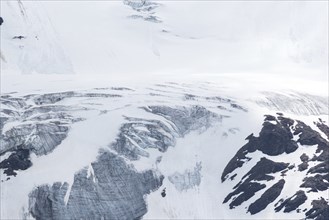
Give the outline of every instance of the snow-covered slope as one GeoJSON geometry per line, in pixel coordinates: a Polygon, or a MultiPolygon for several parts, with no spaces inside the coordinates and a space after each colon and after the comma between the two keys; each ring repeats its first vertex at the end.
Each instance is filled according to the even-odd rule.
{"type": "Polygon", "coordinates": [[[1,15],[3,22],[0,27],[1,35],[1,73],[22,73],[26,74],[37,73],[47,74],[60,73],[58,74],[73,73],[73,68],[70,59],[68,58],[54,29],[50,19],[41,2],[31,1],[22,1],[1,1],[1,15]]]}
{"type": "Polygon", "coordinates": [[[159,1],[135,0],[113,1],[14,1],[1,1],[1,25],[0,168],[0,219],[267,219],[329,219],[328,195],[329,191],[328,63],[328,2],[324,1],[259,1],[159,1]]]}
{"type": "Polygon", "coordinates": [[[255,83],[246,83],[236,76],[214,76],[210,82],[196,75],[188,80],[176,77],[159,78],[149,83],[146,77],[133,82],[103,78],[78,79],[73,76],[28,77],[32,83],[43,82],[37,90],[32,86],[25,85],[24,78],[8,77],[1,98],[1,219],[35,218],[40,219],[130,219],[134,218],[155,219],[213,219],[224,218],[241,219],[254,218],[287,219],[306,218],[325,219],[328,215],[328,97],[321,91],[310,93],[281,87],[278,91],[263,83],[264,89],[255,88],[255,83]],[[285,102],[290,102],[287,110],[285,102]]]}
{"type": "Polygon", "coordinates": [[[250,72],[268,72],[302,76],[325,79],[327,71],[328,49],[327,37],[328,33],[328,2],[322,1],[253,2],[205,1],[144,1],[138,0],[108,1],[20,1],[1,1],[1,12],[4,22],[1,26],[2,55],[6,61],[2,66],[2,70],[11,73],[13,69],[6,69],[6,64],[15,68],[16,72],[59,73],[73,72],[81,74],[137,75],[141,73],[173,73],[182,74],[187,73],[250,72]],[[25,36],[25,39],[11,39],[16,36],[25,36]]]}

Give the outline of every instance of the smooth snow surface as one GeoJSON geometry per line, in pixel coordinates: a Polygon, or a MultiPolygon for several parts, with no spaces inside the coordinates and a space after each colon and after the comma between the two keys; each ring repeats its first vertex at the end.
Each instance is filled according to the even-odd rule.
{"type": "Polygon", "coordinates": [[[115,76],[124,74],[128,75],[168,73],[186,74],[201,73],[269,72],[274,73],[325,79],[328,69],[328,1],[283,1],[277,2],[259,1],[146,1],[154,4],[148,11],[135,5],[118,1],[1,1],[1,12],[4,22],[1,28],[1,43],[2,71],[8,72],[39,73],[49,73],[104,74],[115,76]],[[21,35],[27,38],[19,40],[11,38],[21,35]]]}

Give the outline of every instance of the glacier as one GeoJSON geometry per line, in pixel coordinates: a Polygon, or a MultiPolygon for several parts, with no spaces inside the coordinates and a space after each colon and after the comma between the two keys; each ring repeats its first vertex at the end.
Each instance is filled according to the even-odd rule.
{"type": "Polygon", "coordinates": [[[52,220],[75,219],[310,219],[324,220],[329,218],[329,154],[328,49],[328,2],[301,2],[153,1],[149,0],[89,1],[32,1],[14,0],[0,2],[0,28],[1,34],[0,65],[0,219],[47,219],[52,220]]]}

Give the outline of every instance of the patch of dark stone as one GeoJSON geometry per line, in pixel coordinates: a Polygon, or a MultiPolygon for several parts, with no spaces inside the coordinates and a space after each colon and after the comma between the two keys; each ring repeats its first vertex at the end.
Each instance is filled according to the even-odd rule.
{"type": "Polygon", "coordinates": [[[310,161],[318,161],[322,162],[308,169],[308,173],[313,174],[318,174],[311,177],[307,177],[303,179],[303,183],[300,187],[310,188],[309,192],[310,191],[315,192],[319,191],[323,191],[329,189],[329,183],[324,180],[329,181],[328,175],[329,171],[329,143],[317,132],[313,130],[308,126],[301,122],[299,122],[299,126],[296,128],[296,132],[299,132],[302,127],[303,131],[304,132],[300,135],[300,139],[298,140],[301,144],[310,145],[317,145],[316,153],[321,153],[317,156],[314,156],[310,161]]]}
{"type": "MultiPolygon", "coordinates": [[[[310,188],[309,191],[314,192],[328,190],[329,188],[329,145],[328,141],[323,138],[318,132],[314,131],[311,127],[300,121],[296,125],[294,134],[299,134],[298,143],[305,145],[317,145],[316,153],[320,155],[314,155],[312,159],[308,160],[309,161],[317,161],[321,162],[314,166],[309,168],[307,174],[316,174],[316,175],[309,177],[304,178],[301,187],[310,188]]],[[[303,170],[306,166],[305,162],[306,162],[306,158],[304,155],[304,158],[300,157],[305,161],[298,167],[303,170]]],[[[328,127],[323,123],[320,125],[321,129],[325,131],[328,127]]]]}
{"type": "Polygon", "coordinates": [[[315,124],[327,137],[329,140],[329,128],[326,124],[326,122],[319,118],[319,122],[315,122],[315,124]]]}
{"type": "Polygon", "coordinates": [[[329,186],[329,174],[323,176],[319,174],[314,175],[316,176],[306,177],[303,180],[303,184],[300,185],[300,187],[305,188],[309,188],[311,189],[307,192],[315,192],[328,190],[329,186]]]}
{"type": "Polygon", "coordinates": [[[294,135],[299,135],[299,139],[296,141],[298,142],[302,145],[309,145],[307,146],[315,145],[319,145],[320,149],[321,148],[326,145],[328,146],[328,143],[325,142],[327,142],[323,137],[322,139],[321,135],[303,122],[297,120],[297,123],[295,127],[294,128],[294,135]]]}
{"type": "Polygon", "coordinates": [[[282,210],[282,208],[284,213],[288,213],[294,210],[295,210],[307,200],[307,197],[304,191],[300,190],[299,190],[291,197],[285,200],[282,199],[277,203],[274,205],[276,206],[275,211],[278,212],[282,210]],[[279,204],[280,202],[280,206],[279,204]]]}
{"type": "Polygon", "coordinates": [[[308,164],[307,162],[302,162],[302,163],[298,165],[298,171],[303,171],[307,169],[309,165],[308,164]]]}
{"type": "MultiPolygon", "coordinates": [[[[256,180],[257,181],[261,181],[265,180],[267,181],[272,180],[275,178],[272,176],[267,174],[276,173],[285,169],[288,167],[289,163],[275,162],[264,157],[260,159],[260,161],[253,167],[252,167],[250,171],[241,178],[244,179],[247,177],[248,178],[244,181],[252,181],[256,180]]],[[[239,185],[241,182],[238,184],[239,185]]]]}
{"type": "Polygon", "coordinates": [[[300,157],[300,160],[303,162],[308,162],[309,158],[304,152],[300,157]]]}
{"type": "Polygon", "coordinates": [[[271,115],[265,115],[265,119],[263,120],[268,121],[276,121],[276,117],[271,115]]]}
{"type": "Polygon", "coordinates": [[[4,20],[2,19],[4,18],[0,17],[0,25],[2,25],[4,20]]]}
{"type": "Polygon", "coordinates": [[[25,170],[32,166],[32,162],[30,160],[30,150],[26,149],[20,149],[13,151],[9,157],[0,162],[0,169],[4,169],[4,173],[8,176],[16,176],[17,174],[18,173],[14,171],[21,170],[25,170]]]}
{"type": "Polygon", "coordinates": [[[309,158],[304,152],[300,157],[300,158],[302,162],[302,163],[298,165],[298,169],[299,171],[303,171],[307,169],[309,165],[308,164],[309,158]]]}
{"type": "Polygon", "coordinates": [[[227,203],[233,196],[240,194],[240,195],[233,199],[233,200],[229,205],[230,209],[232,209],[237,206],[241,205],[241,204],[249,199],[255,195],[255,193],[262,189],[263,189],[267,186],[265,184],[261,184],[256,182],[248,182],[243,184],[242,184],[235,190],[231,193],[224,199],[223,203],[227,203]]]}
{"type": "Polygon", "coordinates": [[[237,175],[238,174],[235,174],[231,176],[230,179],[230,180],[234,180],[237,175]]]}
{"type": "Polygon", "coordinates": [[[285,183],[286,182],[282,179],[281,179],[271,187],[264,192],[259,199],[258,199],[249,206],[248,210],[252,215],[257,213],[265,209],[268,205],[269,204],[275,201],[276,198],[280,195],[285,183]]]}
{"type": "Polygon", "coordinates": [[[24,36],[18,35],[20,36],[15,36],[11,39],[17,39],[21,40],[27,38],[24,36]]]}
{"type": "Polygon", "coordinates": [[[312,206],[312,208],[310,210],[305,213],[307,218],[309,219],[322,220],[328,220],[329,218],[329,206],[328,201],[327,201],[323,198],[322,198],[318,200],[313,200],[311,204],[312,206]]]}
{"type": "Polygon", "coordinates": [[[267,115],[265,117],[265,121],[261,130],[258,137],[256,137],[252,134],[247,137],[248,143],[243,146],[230,161],[225,168],[221,178],[224,182],[227,178],[229,173],[242,166],[248,158],[246,155],[249,153],[252,153],[258,150],[268,155],[272,156],[276,156],[285,153],[289,154],[295,151],[298,147],[297,143],[293,139],[292,141],[293,136],[290,129],[294,122],[293,120],[280,116],[276,117],[267,115]],[[276,124],[269,122],[275,120],[276,124]]]}
{"type": "Polygon", "coordinates": [[[166,188],[164,188],[161,193],[162,198],[163,197],[166,197],[166,188]]]}
{"type": "MultiPolygon", "coordinates": [[[[288,167],[289,163],[282,163],[274,162],[265,158],[261,158],[261,159],[247,174],[243,176],[241,181],[234,187],[234,191],[232,192],[225,198],[223,203],[227,202],[234,196],[240,194],[240,195],[233,199],[233,200],[229,205],[231,209],[241,204],[249,199],[254,196],[256,192],[266,187],[267,186],[253,181],[265,181],[263,180],[269,181],[274,179],[274,177],[267,174],[275,173],[283,170],[288,167]]],[[[267,193],[266,196],[271,194],[267,193]]]]}
{"type": "Polygon", "coordinates": [[[314,166],[309,169],[308,173],[313,174],[317,173],[322,174],[329,174],[329,162],[327,161],[320,163],[314,166]]]}

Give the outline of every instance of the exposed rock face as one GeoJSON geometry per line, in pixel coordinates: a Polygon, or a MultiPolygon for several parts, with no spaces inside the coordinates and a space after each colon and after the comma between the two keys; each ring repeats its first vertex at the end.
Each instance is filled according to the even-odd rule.
{"type": "Polygon", "coordinates": [[[91,164],[92,173],[87,168],[80,171],[75,175],[73,184],[70,191],[68,192],[68,184],[59,182],[55,183],[51,186],[47,185],[39,186],[30,193],[29,211],[37,219],[97,219],[139,219],[146,213],[147,209],[144,196],[157,189],[162,185],[163,177],[158,175],[153,171],[149,170],[139,173],[131,167],[126,164],[123,159],[109,152],[102,152],[97,161],[91,164]],[[66,204],[64,198],[67,193],[69,193],[68,200],[66,204]]]}
{"type": "Polygon", "coordinates": [[[241,205],[241,204],[249,199],[254,196],[256,192],[260,190],[265,188],[266,186],[265,184],[261,184],[256,182],[247,182],[241,185],[231,193],[224,199],[223,203],[227,203],[229,200],[233,199],[232,200],[232,201],[229,205],[230,209],[232,209],[237,206],[241,205]],[[231,197],[235,196],[238,195],[235,199],[231,197]]]}
{"type": "MultiPolygon", "coordinates": [[[[319,133],[315,131],[309,126],[302,122],[298,121],[296,127],[295,134],[299,134],[298,142],[304,145],[316,145],[317,149],[316,152],[320,154],[314,157],[309,161],[316,161],[321,162],[309,168],[307,174],[313,174],[312,176],[308,176],[303,179],[303,182],[300,187],[309,189],[309,193],[310,192],[324,191],[329,189],[329,145],[328,141],[323,138],[319,133]]],[[[325,135],[329,128],[323,121],[316,124],[325,135]]]]}
{"type": "Polygon", "coordinates": [[[248,210],[251,214],[255,214],[263,210],[267,207],[267,205],[275,201],[275,200],[280,194],[284,186],[285,182],[283,179],[281,179],[275,184],[264,192],[262,195],[262,196],[249,206],[248,210]]]}
{"type": "Polygon", "coordinates": [[[302,163],[298,165],[298,169],[299,171],[303,171],[307,169],[309,165],[308,164],[309,158],[305,153],[301,155],[300,158],[302,162],[302,163]]]}
{"type": "Polygon", "coordinates": [[[168,177],[169,181],[173,184],[178,191],[182,191],[187,190],[194,187],[199,186],[201,182],[201,172],[200,174],[201,168],[202,168],[201,163],[197,163],[193,171],[189,170],[186,170],[183,174],[176,172],[168,177]]]}
{"type": "Polygon", "coordinates": [[[327,124],[323,120],[319,119],[319,122],[315,122],[316,126],[329,138],[329,128],[327,124]]]}
{"type": "Polygon", "coordinates": [[[326,181],[329,181],[329,175],[321,176],[323,175],[317,174],[314,176],[306,177],[303,179],[304,183],[299,187],[305,188],[309,188],[309,191],[317,192],[318,191],[324,191],[328,189],[329,187],[329,183],[326,181]]]}
{"type": "MultiPolygon", "coordinates": [[[[222,181],[234,180],[241,175],[234,171],[242,167],[251,160],[256,161],[258,159],[251,155],[257,151],[264,155],[246,174],[240,177],[241,179],[234,188],[232,192],[228,194],[223,203],[230,202],[228,206],[232,209],[240,205],[255,196],[256,192],[266,189],[253,203],[249,204],[248,210],[251,214],[255,214],[265,209],[271,203],[275,202],[275,211],[291,212],[293,211],[300,212],[300,208],[310,197],[314,199],[314,195],[309,197],[308,194],[328,191],[329,187],[329,145],[328,140],[324,139],[319,132],[313,129],[308,125],[301,121],[284,117],[281,113],[277,116],[269,115],[265,115],[265,121],[258,137],[256,137],[252,134],[246,139],[249,142],[243,146],[226,166],[221,177],[222,181]],[[297,171],[306,173],[299,186],[302,190],[298,190],[288,198],[281,198],[281,193],[287,184],[296,184],[296,182],[290,183],[285,180],[285,176],[288,176],[297,171]],[[280,160],[279,155],[295,155],[299,147],[311,148],[315,150],[315,155],[304,154],[293,156],[292,158],[300,158],[301,163],[297,166],[290,161],[280,162],[269,160],[272,158],[276,160],[280,160]],[[270,187],[262,183],[264,181],[272,182],[277,181],[270,187]]],[[[312,200],[313,208],[307,211],[308,207],[302,210],[307,218],[327,219],[328,205],[326,200],[312,200]]],[[[329,129],[325,122],[320,120],[314,124],[325,134],[329,129]]]]}
{"type": "Polygon", "coordinates": [[[14,171],[17,170],[25,170],[32,166],[32,162],[30,160],[30,151],[27,149],[19,149],[15,151],[7,158],[0,162],[0,168],[3,169],[4,169],[4,173],[8,176],[15,176],[18,174],[14,171]]]}
{"type": "MultiPolygon", "coordinates": [[[[225,198],[224,203],[225,203],[232,199],[230,204],[230,208],[234,208],[236,206],[240,205],[255,195],[256,192],[266,187],[266,184],[261,184],[255,181],[261,181],[265,180],[267,181],[275,179],[270,175],[283,170],[287,168],[289,164],[287,163],[277,163],[272,161],[265,158],[261,158],[261,160],[245,175],[242,178],[243,181],[241,181],[234,187],[234,191],[232,192],[225,198]],[[233,198],[234,195],[238,195],[237,197],[233,198]]],[[[259,202],[251,206],[249,211],[254,214],[260,211],[260,207],[259,203],[263,203],[264,198],[260,198],[259,202]]],[[[272,196],[271,190],[264,196],[270,195],[272,196]]],[[[284,183],[280,182],[278,186],[282,185],[281,190],[284,183]]],[[[268,197],[266,201],[270,201],[268,197]]],[[[275,188],[279,188],[276,185],[275,188]]],[[[267,206],[263,207],[263,209],[267,206]]]]}
{"type": "MultiPolygon", "coordinates": [[[[307,200],[307,197],[304,191],[300,190],[299,190],[291,197],[283,201],[284,200],[282,200],[280,205],[275,208],[276,213],[277,212],[284,208],[283,212],[289,213],[290,212],[297,209],[297,208],[307,200]]],[[[279,203],[275,204],[278,205],[279,203]]]]}
{"type": "Polygon", "coordinates": [[[312,203],[312,208],[308,211],[306,213],[306,217],[312,219],[320,220],[324,220],[328,219],[329,215],[329,206],[327,201],[323,198],[322,198],[318,200],[313,200],[312,203]]]}
{"type": "Polygon", "coordinates": [[[275,125],[273,122],[273,116],[266,116],[264,124],[263,122],[263,127],[257,138],[252,134],[247,137],[248,143],[241,148],[234,157],[225,168],[222,177],[222,181],[226,181],[227,175],[239,167],[240,167],[247,161],[252,159],[246,156],[249,153],[256,152],[254,151],[258,150],[267,155],[273,156],[282,154],[283,153],[291,153],[295,151],[298,147],[297,143],[292,139],[293,135],[290,129],[294,122],[293,120],[285,118],[280,115],[275,121],[275,125]]]}

